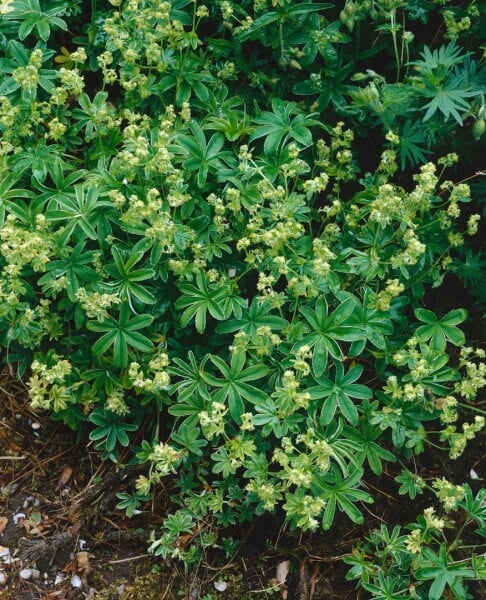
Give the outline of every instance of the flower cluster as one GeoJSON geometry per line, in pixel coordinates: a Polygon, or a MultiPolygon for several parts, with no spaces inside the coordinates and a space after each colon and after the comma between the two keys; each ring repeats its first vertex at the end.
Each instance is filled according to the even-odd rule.
{"type": "Polygon", "coordinates": [[[272,395],[278,407],[278,417],[283,420],[292,414],[297,410],[302,409],[307,409],[309,405],[311,397],[308,392],[299,390],[299,382],[293,370],[288,369],[283,374],[281,381],[281,385],[276,385],[275,390],[272,395]]]}
{"type": "Polygon", "coordinates": [[[184,454],[168,443],[159,442],[154,444],[148,458],[150,465],[150,471],[148,477],[141,475],[137,478],[136,487],[141,494],[146,495],[150,493],[150,489],[152,485],[157,485],[165,477],[171,473],[175,473],[178,466],[184,454]]]}
{"type": "Polygon", "coordinates": [[[49,357],[54,364],[51,366],[38,360],[34,360],[31,365],[32,374],[27,383],[29,394],[30,403],[33,409],[39,409],[52,410],[55,412],[66,409],[68,403],[71,399],[71,392],[66,380],[72,371],[72,366],[70,362],[55,354],[53,354],[49,357]]]}
{"type": "Polygon", "coordinates": [[[392,300],[400,295],[404,291],[405,287],[399,280],[395,278],[386,281],[386,285],[385,289],[379,292],[377,296],[377,308],[382,311],[388,311],[392,300]]]}
{"type": "Polygon", "coordinates": [[[453,484],[444,477],[438,478],[433,481],[432,486],[438,499],[442,504],[446,513],[457,509],[459,502],[463,500],[465,491],[463,486],[453,484]]]}
{"type": "Polygon", "coordinates": [[[427,528],[431,529],[435,529],[440,531],[444,529],[445,525],[444,519],[436,516],[434,507],[429,507],[424,510],[424,517],[427,528]]]}
{"type": "Polygon", "coordinates": [[[111,392],[107,393],[106,400],[106,408],[115,414],[121,416],[125,416],[130,413],[130,409],[125,400],[125,395],[123,389],[119,388],[114,388],[111,392]]]}
{"type": "Polygon", "coordinates": [[[465,373],[461,379],[454,385],[454,392],[467,400],[472,400],[476,397],[477,393],[482,387],[486,386],[486,363],[484,362],[485,352],[482,348],[475,349],[470,347],[462,347],[460,355],[460,365],[465,373]],[[480,359],[481,362],[474,361],[480,359]]]}
{"type": "Polygon", "coordinates": [[[5,223],[0,232],[0,252],[10,267],[18,273],[25,266],[29,265],[34,271],[39,272],[45,271],[48,262],[53,251],[54,241],[46,230],[46,221],[44,215],[40,214],[36,218],[36,222],[33,229],[22,226],[18,219],[13,215],[8,215],[5,223]]]}
{"type": "Polygon", "coordinates": [[[149,361],[147,369],[151,376],[145,376],[141,368],[140,364],[134,361],[130,363],[128,371],[128,376],[131,382],[131,386],[136,390],[145,392],[157,395],[168,390],[170,383],[170,377],[167,371],[169,360],[166,352],[161,351],[149,361]]]}
{"type": "MultiPolygon", "coordinates": [[[[228,412],[228,407],[224,404],[220,402],[212,402],[210,412],[206,411],[201,411],[198,416],[199,422],[202,428],[204,434],[207,439],[210,440],[216,437],[223,435],[225,431],[225,416],[228,412]]],[[[249,421],[247,416],[245,419],[248,428],[249,421]]]]}
{"type": "Polygon", "coordinates": [[[113,306],[118,304],[122,301],[116,294],[102,293],[96,291],[92,292],[88,292],[84,287],[79,287],[76,291],[75,297],[80,303],[87,316],[102,322],[109,316],[108,310],[113,306]]]}
{"type": "Polygon", "coordinates": [[[450,447],[449,454],[452,459],[457,459],[463,452],[467,444],[467,442],[475,438],[476,434],[484,428],[485,422],[485,418],[481,415],[476,415],[472,423],[462,423],[462,433],[458,432],[456,427],[452,425],[448,425],[441,433],[440,439],[448,441],[450,447]]]}

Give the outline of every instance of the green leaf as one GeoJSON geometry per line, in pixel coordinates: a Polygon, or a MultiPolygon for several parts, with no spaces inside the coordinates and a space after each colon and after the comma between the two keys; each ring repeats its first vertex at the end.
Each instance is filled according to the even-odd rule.
{"type": "Polygon", "coordinates": [[[354,341],[363,338],[363,331],[355,325],[350,323],[350,318],[358,302],[356,298],[350,295],[328,316],[328,306],[325,298],[318,298],[314,310],[307,307],[301,307],[301,313],[314,331],[307,335],[293,346],[292,351],[296,352],[301,346],[308,345],[313,348],[313,356],[312,360],[313,374],[318,377],[325,371],[329,355],[338,360],[342,358],[343,354],[338,342],[339,340],[354,341]]]}
{"type": "Polygon", "coordinates": [[[417,328],[416,333],[418,340],[424,342],[430,340],[431,348],[440,351],[445,350],[447,341],[457,346],[462,346],[465,342],[465,335],[456,325],[465,321],[467,317],[467,311],[463,309],[452,310],[439,320],[434,313],[426,309],[419,308],[415,310],[415,315],[418,319],[426,324],[417,328]]]}
{"type": "Polygon", "coordinates": [[[326,506],[322,522],[323,529],[328,530],[331,526],[334,519],[336,506],[340,510],[346,513],[349,518],[355,523],[359,523],[363,522],[363,517],[356,504],[359,501],[371,503],[373,500],[369,494],[358,488],[359,482],[363,473],[361,469],[356,468],[344,479],[339,470],[335,465],[331,465],[331,469],[324,475],[316,476],[311,484],[311,489],[314,494],[326,500],[326,506]]]}
{"type": "Polygon", "coordinates": [[[95,342],[92,349],[94,354],[102,355],[106,353],[109,348],[113,345],[113,360],[115,365],[122,367],[128,365],[129,346],[137,350],[144,352],[149,352],[153,350],[153,343],[145,336],[135,331],[148,327],[153,321],[153,316],[146,314],[130,318],[130,310],[128,305],[125,301],[120,307],[119,318],[117,322],[112,316],[102,322],[92,320],[87,322],[87,326],[91,331],[100,332],[107,332],[95,342]]]}
{"type": "Polygon", "coordinates": [[[179,427],[177,431],[172,434],[173,441],[189,451],[189,452],[198,456],[202,456],[202,448],[208,444],[207,440],[203,439],[201,436],[201,431],[199,427],[193,427],[185,423],[179,427]]]}
{"type": "Polygon", "coordinates": [[[395,481],[401,484],[399,491],[399,495],[407,495],[413,500],[417,495],[423,493],[424,482],[416,475],[406,469],[402,469],[401,474],[395,477],[395,481]]]}
{"type": "Polygon", "coordinates": [[[320,125],[319,121],[313,119],[314,113],[309,115],[301,112],[297,107],[295,103],[290,103],[274,98],[272,101],[272,106],[273,112],[263,111],[255,118],[255,122],[259,125],[255,130],[250,137],[250,141],[265,137],[264,148],[266,155],[275,155],[280,148],[286,144],[289,140],[293,140],[305,146],[310,145],[312,141],[312,134],[308,127],[316,125],[320,125]]]}
{"type": "Polygon", "coordinates": [[[267,394],[263,391],[254,386],[247,383],[249,381],[254,381],[265,377],[268,373],[268,367],[262,364],[250,366],[245,369],[246,357],[244,352],[238,351],[232,353],[230,366],[218,356],[210,355],[209,359],[218,370],[223,377],[218,377],[205,371],[202,375],[203,380],[209,385],[220,389],[212,396],[216,401],[221,402],[228,400],[229,409],[232,417],[237,423],[241,423],[241,414],[245,413],[244,400],[255,403],[262,402],[267,398],[267,394]]]}
{"type": "Polygon", "coordinates": [[[181,309],[185,309],[180,318],[181,326],[184,327],[194,318],[197,331],[202,334],[206,328],[207,314],[218,320],[223,320],[229,316],[227,306],[227,290],[224,286],[209,283],[207,279],[202,273],[198,273],[196,277],[196,286],[189,284],[182,284],[179,288],[183,295],[176,302],[176,308],[181,309]]]}
{"type": "Polygon", "coordinates": [[[345,375],[342,363],[335,361],[335,373],[334,380],[324,376],[314,378],[318,385],[317,387],[312,387],[307,390],[312,399],[325,399],[320,412],[319,418],[321,425],[326,425],[330,423],[334,417],[337,407],[339,407],[341,413],[349,423],[356,425],[358,421],[358,411],[352,399],[364,400],[372,398],[372,393],[371,389],[364,385],[355,383],[360,377],[364,369],[359,365],[354,365],[345,375]]]}

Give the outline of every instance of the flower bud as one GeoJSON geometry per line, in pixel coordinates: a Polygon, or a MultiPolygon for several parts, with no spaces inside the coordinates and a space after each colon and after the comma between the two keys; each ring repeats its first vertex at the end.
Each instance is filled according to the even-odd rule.
{"type": "Polygon", "coordinates": [[[473,138],[477,141],[481,138],[486,128],[486,123],[484,118],[479,118],[481,119],[476,120],[472,128],[472,132],[473,138]]]}

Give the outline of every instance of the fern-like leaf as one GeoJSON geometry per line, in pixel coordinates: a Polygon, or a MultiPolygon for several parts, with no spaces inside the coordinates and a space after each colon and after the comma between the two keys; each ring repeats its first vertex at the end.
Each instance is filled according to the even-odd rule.
{"type": "Polygon", "coordinates": [[[469,107],[468,98],[476,95],[476,91],[470,90],[465,79],[465,73],[452,77],[438,87],[427,84],[426,88],[422,92],[424,96],[433,98],[423,107],[428,109],[422,121],[427,121],[438,111],[443,114],[445,122],[451,116],[462,126],[463,122],[459,111],[466,111],[469,107]],[[465,82],[468,87],[463,87],[465,82]]]}
{"type": "Polygon", "coordinates": [[[427,159],[426,155],[431,153],[426,147],[426,137],[422,128],[419,123],[418,123],[409,119],[404,124],[400,137],[399,152],[402,171],[404,169],[407,162],[412,166],[425,163],[427,159]]]}

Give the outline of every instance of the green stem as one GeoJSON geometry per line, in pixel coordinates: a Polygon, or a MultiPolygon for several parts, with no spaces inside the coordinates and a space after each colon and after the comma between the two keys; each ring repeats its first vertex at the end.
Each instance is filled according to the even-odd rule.
{"type": "Polygon", "coordinates": [[[474,406],[469,405],[469,404],[458,402],[457,404],[462,407],[467,408],[475,412],[479,413],[483,415],[486,415],[486,411],[480,409],[474,406]]]}
{"type": "Polygon", "coordinates": [[[391,30],[391,35],[392,33],[394,51],[396,63],[397,73],[396,81],[398,82],[400,78],[401,65],[400,56],[398,49],[397,39],[396,20],[396,8],[392,9],[390,14],[391,30]]]}
{"type": "Polygon", "coordinates": [[[285,49],[283,31],[283,23],[281,20],[279,23],[279,34],[280,50],[281,60],[285,59],[284,58],[285,53],[285,49]]]}
{"type": "Polygon", "coordinates": [[[455,537],[455,538],[451,545],[452,546],[456,541],[460,540],[462,534],[467,525],[468,525],[473,522],[472,520],[468,519],[466,519],[464,523],[463,523],[455,537]]]}

